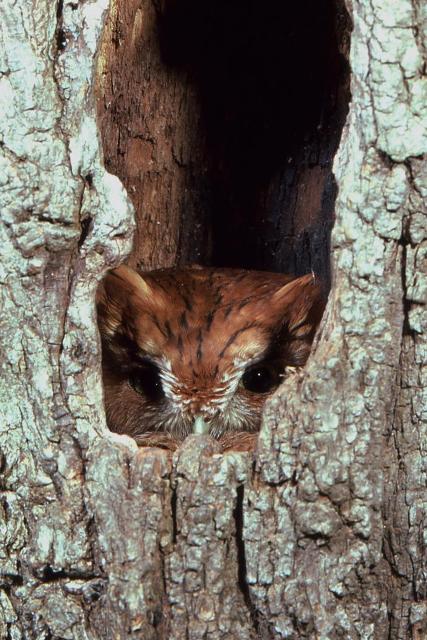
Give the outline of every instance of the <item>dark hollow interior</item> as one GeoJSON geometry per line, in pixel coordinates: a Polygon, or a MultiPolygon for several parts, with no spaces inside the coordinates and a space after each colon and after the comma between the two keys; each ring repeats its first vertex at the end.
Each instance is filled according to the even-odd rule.
{"type": "MultiPolygon", "coordinates": [[[[123,62],[113,81],[116,87],[124,86],[122,77],[132,65],[141,65],[139,85],[133,79],[127,83],[135,93],[132,102],[137,104],[140,95],[154,95],[148,110],[154,111],[166,88],[158,99],[158,69],[167,70],[165,77],[196,94],[198,113],[193,116],[197,125],[187,136],[191,161],[181,169],[186,172],[185,187],[176,199],[179,212],[179,240],[174,261],[178,264],[195,262],[207,265],[251,268],[301,274],[313,271],[329,283],[330,235],[333,223],[336,186],[332,172],[332,164],[346,116],[350,97],[347,57],[350,23],[342,0],[300,0],[296,3],[277,0],[141,0],[144,12],[149,3],[155,17],[150,37],[142,36],[135,56],[123,62]]],[[[144,115],[137,126],[130,110],[120,114],[120,96],[108,98],[114,104],[107,116],[118,121],[117,156],[128,154],[123,141],[133,128],[136,136],[144,140],[144,115]]],[[[131,196],[136,186],[121,173],[114,145],[110,143],[106,165],[123,179],[131,196]]],[[[138,225],[146,230],[147,208],[143,200],[136,204],[138,225]]],[[[127,54],[117,46],[117,57],[127,54]]],[[[125,98],[130,89],[121,88],[125,98]]]]}
{"type": "Polygon", "coordinates": [[[217,0],[213,3],[196,0],[171,0],[164,5],[159,28],[162,58],[166,65],[186,73],[198,90],[210,164],[209,200],[206,204],[205,228],[210,231],[210,262],[216,266],[234,266],[305,274],[311,269],[325,276],[329,274],[329,251],[336,187],[332,173],[332,163],[345,119],[349,97],[347,60],[343,53],[343,39],[348,36],[348,20],[343,7],[331,0],[301,0],[297,3],[278,0],[217,0]],[[318,166],[328,170],[317,186],[321,192],[313,197],[317,211],[295,212],[299,189],[304,188],[304,172],[318,166]],[[295,219],[296,214],[305,218],[302,222],[295,219]]]}

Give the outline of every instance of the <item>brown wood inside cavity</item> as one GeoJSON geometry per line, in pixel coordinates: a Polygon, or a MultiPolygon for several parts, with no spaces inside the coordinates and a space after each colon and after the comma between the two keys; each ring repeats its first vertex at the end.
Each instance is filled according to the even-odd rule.
{"type": "Polygon", "coordinates": [[[329,279],[329,241],[335,197],[332,163],[346,115],[349,95],[346,59],[350,26],[344,8],[332,0],[305,0],[301,2],[226,0],[208,3],[196,0],[116,0],[112,7],[99,59],[98,112],[107,169],[122,179],[136,208],[137,230],[131,264],[139,263],[145,268],[192,263],[267,269],[301,274],[311,269],[329,279]]]}

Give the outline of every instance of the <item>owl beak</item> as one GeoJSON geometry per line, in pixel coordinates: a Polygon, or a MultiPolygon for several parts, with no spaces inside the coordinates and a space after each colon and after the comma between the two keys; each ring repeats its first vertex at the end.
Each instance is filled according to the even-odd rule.
{"type": "Polygon", "coordinates": [[[201,415],[197,415],[194,420],[193,424],[192,433],[198,435],[205,435],[209,433],[209,423],[207,423],[201,415]]]}

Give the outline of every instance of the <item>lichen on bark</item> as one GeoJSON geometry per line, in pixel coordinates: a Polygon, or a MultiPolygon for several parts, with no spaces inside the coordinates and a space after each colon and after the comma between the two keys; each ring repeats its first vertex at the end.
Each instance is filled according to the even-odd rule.
{"type": "Polygon", "coordinates": [[[424,636],[427,623],[425,569],[426,472],[423,455],[426,418],[426,217],[427,173],[424,157],[426,150],[426,15],[420,3],[403,0],[347,2],[354,26],[351,51],[352,103],[334,169],[339,188],[333,237],[333,288],[314,352],[304,373],[287,381],[268,405],[254,461],[248,453],[219,453],[214,442],[204,436],[190,438],[171,460],[162,450],[139,449],[130,438],[108,433],[103,414],[97,334],[95,328],[94,291],[101,274],[129,252],[133,226],[132,209],[117,178],[105,172],[99,145],[93,94],[96,54],[108,2],[4,1],[0,7],[0,189],[2,248],[1,277],[0,568],[0,637],[13,639],[188,638],[195,639],[364,638],[400,640],[424,636]]]}

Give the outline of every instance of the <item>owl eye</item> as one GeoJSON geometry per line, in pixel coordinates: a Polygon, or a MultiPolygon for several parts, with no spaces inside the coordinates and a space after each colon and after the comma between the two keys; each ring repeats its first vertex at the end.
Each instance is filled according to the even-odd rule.
{"type": "Polygon", "coordinates": [[[254,365],[248,368],[243,375],[241,381],[245,389],[254,393],[266,393],[270,391],[278,385],[280,381],[279,372],[272,367],[265,365],[257,364],[259,365],[254,365]]]}
{"type": "Polygon", "coordinates": [[[157,367],[150,364],[141,369],[133,372],[129,378],[129,382],[132,388],[138,393],[154,401],[160,400],[163,396],[163,389],[159,371],[157,367]]]}

